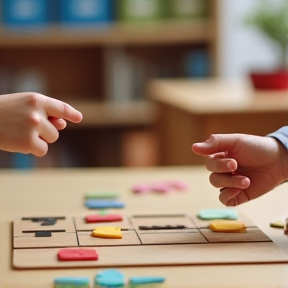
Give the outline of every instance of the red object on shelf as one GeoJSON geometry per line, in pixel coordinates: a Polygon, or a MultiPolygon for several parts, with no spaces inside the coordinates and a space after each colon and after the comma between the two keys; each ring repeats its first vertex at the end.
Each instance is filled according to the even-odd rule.
{"type": "Polygon", "coordinates": [[[254,88],[258,90],[284,90],[288,89],[288,71],[284,70],[279,70],[281,71],[269,72],[271,73],[259,72],[255,72],[250,74],[250,77],[252,81],[254,88]]]}

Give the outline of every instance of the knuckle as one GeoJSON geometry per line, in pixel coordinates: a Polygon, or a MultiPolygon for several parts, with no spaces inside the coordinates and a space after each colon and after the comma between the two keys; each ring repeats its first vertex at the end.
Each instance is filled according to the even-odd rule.
{"type": "Polygon", "coordinates": [[[34,107],[38,107],[40,102],[41,102],[42,97],[41,97],[42,95],[38,93],[34,92],[30,92],[27,97],[27,100],[30,106],[34,107]]]}
{"type": "Polygon", "coordinates": [[[41,118],[39,114],[35,112],[31,112],[28,118],[28,120],[29,124],[33,127],[37,127],[38,126],[41,124],[41,118]]]}

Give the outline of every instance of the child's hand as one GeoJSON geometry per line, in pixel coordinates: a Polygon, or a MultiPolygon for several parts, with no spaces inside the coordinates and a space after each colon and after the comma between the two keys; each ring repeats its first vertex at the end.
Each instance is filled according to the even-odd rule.
{"type": "Polygon", "coordinates": [[[0,95],[0,149],[3,150],[13,152],[20,152],[26,154],[31,153],[37,156],[43,156],[48,152],[48,143],[53,143],[58,139],[59,135],[58,130],[62,130],[67,126],[66,120],[76,123],[82,122],[82,114],[69,105],[61,101],[36,93],[15,93],[17,94],[0,95]]]}
{"type": "Polygon", "coordinates": [[[217,188],[221,188],[219,199],[224,205],[231,206],[236,206],[258,197],[268,192],[288,178],[288,152],[282,144],[273,138],[241,134],[217,134],[211,136],[208,140],[202,143],[194,143],[191,150],[198,155],[208,156],[206,166],[208,170],[212,172],[210,176],[210,181],[213,186],[217,188]]]}

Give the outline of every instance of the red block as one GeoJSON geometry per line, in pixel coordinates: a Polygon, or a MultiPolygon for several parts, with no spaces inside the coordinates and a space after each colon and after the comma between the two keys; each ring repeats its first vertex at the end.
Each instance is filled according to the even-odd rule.
{"type": "Polygon", "coordinates": [[[85,261],[98,260],[98,255],[95,249],[61,249],[58,253],[58,260],[61,261],[85,261]]]}
{"type": "Polygon", "coordinates": [[[92,215],[86,216],[86,223],[93,223],[110,222],[115,222],[122,221],[123,219],[123,217],[121,215],[117,214],[109,214],[105,215],[92,215]]]}

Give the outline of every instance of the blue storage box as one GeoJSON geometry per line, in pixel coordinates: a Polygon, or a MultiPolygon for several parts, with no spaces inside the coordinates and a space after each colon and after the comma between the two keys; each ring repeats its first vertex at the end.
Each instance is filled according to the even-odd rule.
{"type": "Polygon", "coordinates": [[[49,17],[49,0],[1,0],[2,14],[2,21],[5,25],[10,26],[19,26],[23,27],[28,26],[44,26],[48,23],[49,17]]]}
{"type": "Polygon", "coordinates": [[[61,1],[61,19],[64,24],[101,24],[108,23],[112,21],[114,8],[113,6],[114,0],[58,0],[61,1]]]}

